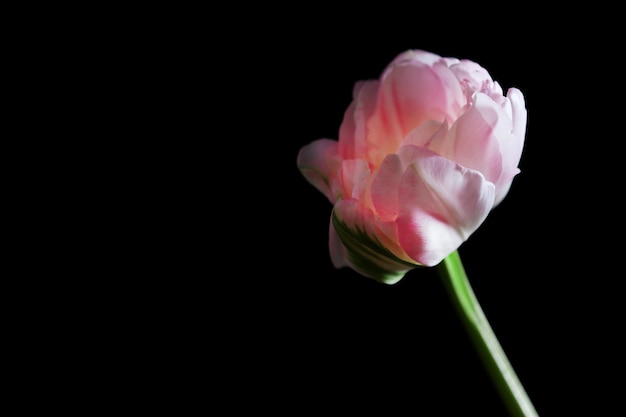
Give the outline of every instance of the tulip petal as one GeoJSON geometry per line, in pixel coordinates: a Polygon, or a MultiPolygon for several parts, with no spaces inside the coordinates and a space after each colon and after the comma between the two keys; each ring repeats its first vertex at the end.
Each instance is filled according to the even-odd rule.
{"type": "Polygon", "coordinates": [[[474,105],[451,126],[448,145],[443,154],[462,165],[481,172],[487,180],[495,184],[502,173],[502,157],[500,145],[500,140],[511,140],[512,138],[510,122],[506,123],[508,118],[499,106],[485,94],[477,93],[474,97],[474,105]]]}
{"type": "Polygon", "coordinates": [[[363,275],[387,284],[392,284],[398,281],[410,270],[416,268],[415,264],[404,260],[392,253],[386,245],[382,243],[375,226],[375,217],[372,211],[354,199],[342,200],[335,205],[332,215],[332,226],[345,249],[345,258],[339,256],[335,241],[332,249],[335,257],[334,265],[340,265],[345,261],[356,271],[363,275]]]}
{"type": "MultiPolygon", "coordinates": [[[[397,55],[387,66],[382,76],[393,67],[397,65],[405,63],[409,63],[413,61],[418,61],[428,65],[432,65],[442,60],[442,57],[438,55],[428,51],[416,49],[412,49],[403,52],[397,55]]],[[[455,59],[455,61],[459,61],[455,59]]]]}
{"type": "Polygon", "coordinates": [[[349,267],[350,265],[347,258],[346,250],[341,241],[333,225],[332,218],[331,216],[331,220],[329,223],[329,250],[331,261],[334,267],[338,269],[345,267],[349,267]]]}
{"type": "Polygon", "coordinates": [[[521,157],[524,144],[527,119],[527,112],[523,95],[517,88],[510,88],[507,93],[506,102],[507,106],[504,107],[512,122],[511,134],[504,134],[498,137],[502,156],[502,172],[496,183],[496,195],[494,207],[502,201],[508,192],[511,186],[513,178],[520,173],[519,164],[521,157]]]}
{"type": "Polygon", "coordinates": [[[431,149],[432,150],[443,155],[442,143],[444,145],[449,130],[447,120],[442,123],[431,120],[429,120],[416,128],[407,135],[401,146],[408,145],[414,145],[431,149]]]}
{"type": "Polygon", "coordinates": [[[343,159],[367,158],[368,153],[367,130],[367,122],[376,108],[378,86],[380,82],[376,81],[360,81],[355,84],[353,91],[353,99],[345,113],[339,131],[339,153],[343,159]]]}
{"type": "Polygon", "coordinates": [[[524,134],[519,135],[515,133],[521,128],[525,129],[526,117],[522,96],[513,91],[511,100],[505,98],[501,106],[484,93],[476,93],[474,97],[474,105],[458,119],[451,129],[447,147],[442,153],[449,154],[450,158],[469,168],[475,169],[483,173],[487,180],[493,182],[496,187],[494,206],[498,204],[508,192],[512,180],[520,171],[518,167],[524,140],[524,134]],[[521,126],[515,126],[516,121],[521,126]]]}
{"type": "Polygon", "coordinates": [[[479,227],[486,218],[493,204],[495,192],[495,186],[486,180],[480,172],[466,168],[427,149],[409,145],[400,149],[405,158],[413,159],[406,170],[400,183],[398,224],[399,242],[408,255],[417,262],[426,266],[434,266],[455,250],[479,227]]]}
{"type": "Polygon", "coordinates": [[[527,123],[527,111],[525,107],[525,100],[521,91],[516,88],[510,88],[507,92],[507,97],[510,101],[512,110],[512,115],[513,133],[517,139],[515,142],[516,146],[515,152],[513,153],[514,157],[510,161],[515,165],[519,164],[525,139],[527,123]]]}
{"type": "Polygon", "coordinates": [[[328,139],[320,139],[303,146],[300,150],[297,156],[297,166],[306,180],[324,194],[330,201],[334,203],[334,199],[331,190],[331,183],[339,166],[340,162],[338,155],[338,145],[337,141],[328,139]]]}
{"type": "Polygon", "coordinates": [[[438,55],[422,50],[409,50],[400,54],[386,67],[377,83],[371,82],[367,95],[369,104],[367,112],[362,112],[366,117],[366,129],[364,130],[365,146],[361,151],[375,168],[379,165],[386,155],[394,153],[407,134],[430,119],[441,122],[446,118],[451,124],[465,103],[464,94],[454,74],[448,67],[459,60],[442,58],[438,55]],[[373,92],[377,93],[374,98],[373,92]]]}
{"type": "Polygon", "coordinates": [[[369,190],[368,188],[369,184],[370,168],[366,161],[362,159],[352,159],[343,161],[337,175],[336,180],[331,183],[331,189],[334,198],[333,201],[337,201],[343,199],[355,198],[364,201],[368,199],[369,190]]]}
{"type": "Polygon", "coordinates": [[[467,59],[463,59],[449,66],[451,70],[457,78],[459,83],[464,87],[468,95],[468,99],[471,99],[472,93],[476,91],[493,91],[494,95],[502,95],[502,90],[498,83],[494,82],[492,78],[486,69],[475,62],[467,59]]]}
{"type": "Polygon", "coordinates": [[[372,203],[379,217],[384,221],[394,221],[398,213],[398,194],[399,186],[404,169],[400,160],[396,154],[389,154],[382,162],[371,184],[371,195],[372,203]]]}
{"type": "MultiPolygon", "coordinates": [[[[413,129],[429,119],[440,121],[447,120],[451,122],[455,120],[466,99],[462,89],[455,75],[442,60],[432,63],[426,63],[420,60],[415,59],[410,61],[406,61],[388,68],[383,75],[380,89],[379,108],[388,136],[401,140],[413,129]]],[[[395,140],[395,150],[400,142],[395,140]]]]}

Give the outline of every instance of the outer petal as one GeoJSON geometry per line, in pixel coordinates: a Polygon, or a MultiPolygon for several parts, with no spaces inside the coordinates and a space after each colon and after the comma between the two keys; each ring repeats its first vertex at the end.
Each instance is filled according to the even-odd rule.
{"type": "Polygon", "coordinates": [[[371,195],[372,203],[379,217],[384,221],[394,221],[398,213],[398,196],[399,186],[404,170],[399,157],[395,154],[389,154],[382,162],[371,184],[371,195]]]}
{"type": "Polygon", "coordinates": [[[440,262],[470,236],[486,218],[493,205],[495,190],[494,185],[486,180],[481,173],[464,167],[427,149],[408,145],[399,150],[408,158],[410,153],[412,161],[403,175],[399,192],[399,211],[398,218],[399,242],[410,257],[422,265],[433,266],[440,262]]]}
{"type": "Polygon", "coordinates": [[[477,63],[467,59],[463,59],[450,66],[450,68],[454,73],[466,92],[468,100],[471,100],[472,93],[476,91],[489,93],[495,96],[502,96],[502,90],[499,84],[495,83],[486,69],[477,63]]]}
{"type": "Polygon", "coordinates": [[[384,283],[392,284],[398,281],[410,270],[416,267],[416,264],[403,260],[390,251],[389,246],[381,242],[381,239],[387,239],[386,235],[380,234],[376,227],[376,220],[372,211],[354,199],[338,201],[333,210],[332,219],[332,227],[341,241],[345,251],[344,254],[331,239],[331,255],[334,265],[340,266],[346,263],[356,271],[363,275],[384,283]]]}
{"type": "Polygon", "coordinates": [[[515,146],[512,147],[510,160],[512,164],[517,165],[520,161],[524,143],[525,142],[525,138],[527,123],[527,111],[525,107],[525,100],[521,91],[515,88],[510,88],[507,92],[507,97],[511,104],[511,115],[513,127],[513,133],[516,137],[515,146]]]}
{"type": "Polygon", "coordinates": [[[494,206],[498,205],[504,198],[507,194],[511,186],[513,178],[521,171],[518,167],[521,157],[525,140],[526,127],[527,123],[527,111],[525,107],[525,101],[521,91],[515,88],[510,88],[507,93],[505,109],[509,111],[510,117],[512,121],[512,131],[513,137],[508,137],[500,142],[502,158],[503,171],[496,185],[496,197],[494,206]]]}
{"type": "Polygon", "coordinates": [[[362,81],[355,83],[353,91],[353,100],[346,111],[339,131],[339,153],[343,159],[363,158],[367,159],[368,149],[366,123],[375,110],[377,99],[376,97],[379,83],[376,79],[371,81],[362,81]]]}
{"type": "Polygon", "coordinates": [[[386,70],[396,65],[408,62],[414,61],[418,61],[423,63],[427,65],[431,65],[443,59],[441,56],[428,51],[416,49],[412,49],[401,53],[394,58],[387,67],[386,70]]]}
{"type": "Polygon", "coordinates": [[[524,145],[524,138],[526,135],[526,126],[527,118],[526,101],[524,100],[524,96],[521,91],[516,88],[509,88],[506,94],[507,98],[511,101],[513,125],[513,134],[518,137],[519,145],[519,154],[522,155],[522,148],[524,145]]]}
{"type": "Polygon", "coordinates": [[[508,191],[514,176],[520,172],[518,165],[521,155],[524,139],[524,133],[519,133],[523,128],[525,131],[526,115],[522,97],[513,90],[511,99],[503,98],[502,106],[483,93],[476,93],[474,99],[474,105],[464,114],[460,117],[452,128],[444,152],[452,159],[467,167],[478,170],[490,181],[496,185],[496,194],[494,206],[502,200],[508,191]]]}
{"type": "Polygon", "coordinates": [[[340,160],[338,154],[338,145],[337,141],[328,139],[319,139],[301,148],[297,157],[297,166],[306,180],[314,186],[325,195],[333,204],[335,201],[331,189],[332,182],[340,165],[340,160]]]}
{"type": "Polygon", "coordinates": [[[347,256],[345,247],[343,245],[339,236],[334,228],[332,218],[333,214],[331,212],[331,220],[329,223],[329,250],[331,261],[334,267],[338,269],[344,267],[350,267],[347,256]]]}
{"type": "MultiPolygon", "coordinates": [[[[395,222],[384,222],[376,219],[375,226],[376,234],[376,238],[382,246],[386,248],[396,256],[411,266],[414,262],[404,251],[399,245],[397,225],[395,222]]],[[[331,261],[335,268],[350,267],[347,255],[346,249],[343,244],[333,225],[332,216],[335,214],[331,214],[331,219],[329,227],[329,246],[331,261]]],[[[397,282],[394,279],[385,281],[389,283],[397,282]]]]}
{"type": "Polygon", "coordinates": [[[364,202],[369,201],[369,186],[370,168],[366,161],[362,159],[343,160],[337,173],[336,177],[331,184],[331,190],[333,197],[333,201],[338,201],[341,199],[355,198],[364,202]]]}
{"type": "Polygon", "coordinates": [[[432,120],[428,120],[409,133],[402,143],[402,145],[415,145],[423,147],[430,148],[432,143],[436,143],[446,139],[448,130],[448,126],[447,122],[443,122],[443,123],[432,120]]]}
{"type": "Polygon", "coordinates": [[[516,139],[512,132],[512,122],[502,107],[486,95],[481,93],[476,93],[473,106],[457,120],[450,130],[449,137],[446,141],[446,146],[442,153],[462,165],[481,172],[487,180],[496,185],[496,195],[504,185],[501,177],[506,176],[508,182],[518,170],[516,165],[505,164],[507,145],[516,143],[516,139]]]}
{"type": "Polygon", "coordinates": [[[428,120],[433,120],[441,122],[445,120],[451,122],[455,120],[466,100],[460,85],[454,75],[443,62],[437,62],[431,66],[416,59],[399,63],[388,68],[384,73],[379,91],[377,111],[370,120],[368,124],[368,142],[371,146],[370,159],[375,165],[379,164],[386,155],[395,152],[409,132],[428,120]]]}

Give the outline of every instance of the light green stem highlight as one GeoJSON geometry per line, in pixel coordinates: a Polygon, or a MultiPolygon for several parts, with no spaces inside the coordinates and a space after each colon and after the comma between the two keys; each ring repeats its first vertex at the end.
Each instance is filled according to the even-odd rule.
{"type": "Polygon", "coordinates": [[[448,256],[437,268],[446,285],[450,295],[477,350],[493,381],[512,417],[539,417],[535,409],[512,367],[490,325],[472,289],[463,266],[459,253],[455,251],[448,256]]]}

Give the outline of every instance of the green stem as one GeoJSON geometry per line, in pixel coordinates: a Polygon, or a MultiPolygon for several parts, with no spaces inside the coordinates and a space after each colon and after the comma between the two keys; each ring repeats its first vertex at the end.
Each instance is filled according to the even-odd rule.
{"type": "Polygon", "coordinates": [[[493,381],[512,417],[539,417],[513,369],[479,304],[466,275],[459,253],[455,251],[448,256],[441,264],[436,267],[444,281],[451,297],[477,350],[493,381]]]}

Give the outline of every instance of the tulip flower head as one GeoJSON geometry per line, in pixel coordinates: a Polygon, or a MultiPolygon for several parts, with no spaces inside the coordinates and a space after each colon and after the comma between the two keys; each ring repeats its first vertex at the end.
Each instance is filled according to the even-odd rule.
{"type": "Polygon", "coordinates": [[[303,146],[297,155],[297,165],[306,180],[326,196],[332,204],[329,232],[330,259],[336,268],[349,267],[367,277],[389,284],[399,281],[408,271],[420,266],[431,267],[438,264],[461,245],[484,222],[491,210],[505,198],[517,173],[525,138],[527,115],[523,94],[517,88],[509,88],[506,93],[484,68],[470,60],[444,57],[422,50],[409,50],[397,56],[384,70],[378,80],[357,81],[353,89],[353,99],[346,111],[338,133],[338,140],[322,138],[303,146]]]}

